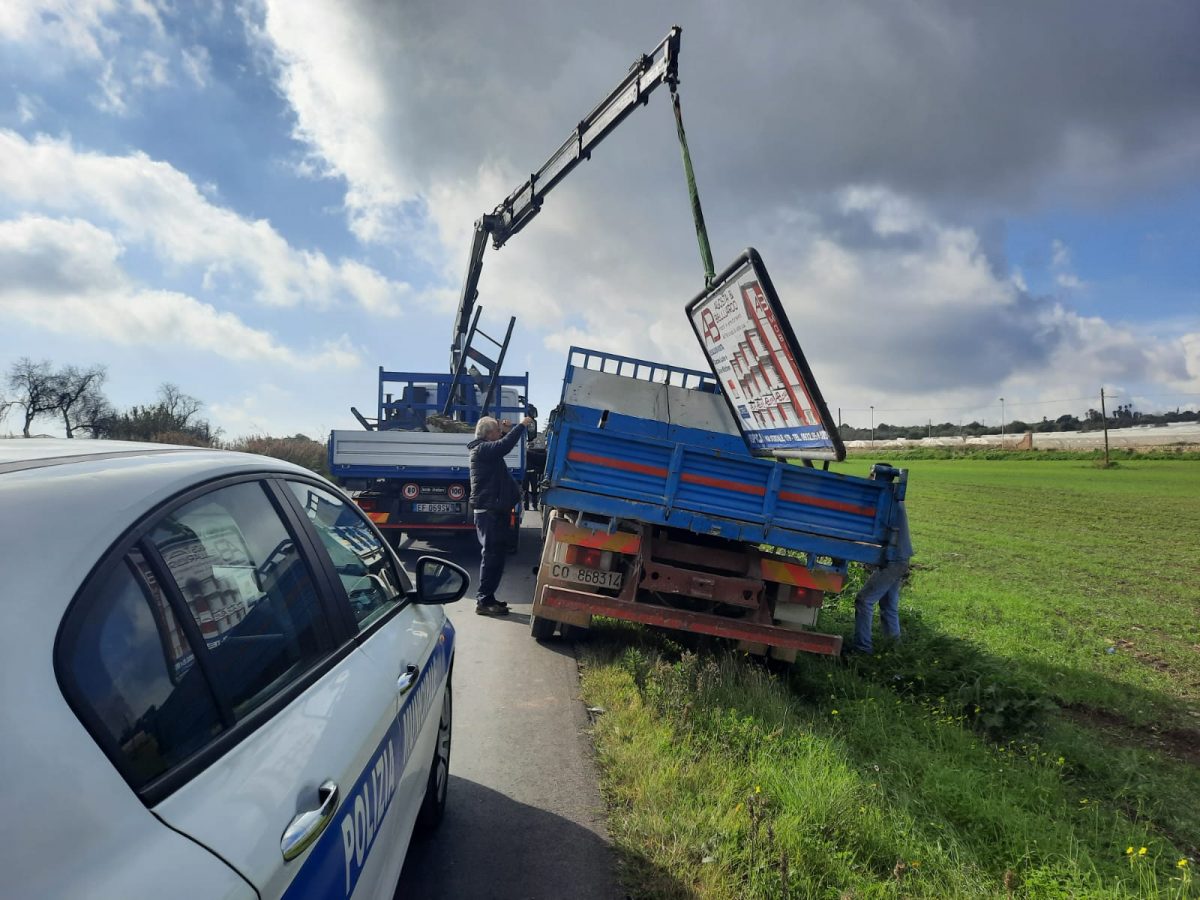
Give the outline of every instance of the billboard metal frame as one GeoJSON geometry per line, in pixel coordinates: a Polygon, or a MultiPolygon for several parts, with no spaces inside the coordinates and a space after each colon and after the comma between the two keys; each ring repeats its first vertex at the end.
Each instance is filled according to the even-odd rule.
{"type": "MultiPolygon", "coordinates": [[[[831,460],[842,461],[845,457],[845,447],[781,303],[772,281],[760,256],[754,248],[747,248],[737,259],[717,276],[712,285],[692,299],[686,306],[687,315],[697,339],[722,389],[722,393],[750,451],[754,456],[831,460]],[[749,265],[774,319],[774,324],[799,378],[798,387],[804,392],[808,410],[816,413],[829,438],[828,446],[820,448],[802,448],[783,444],[776,447],[756,447],[749,437],[748,431],[758,432],[766,429],[748,429],[738,408],[728,391],[706,344],[704,332],[694,313],[695,308],[728,288],[733,278],[749,265]]],[[[794,405],[799,400],[787,378],[780,378],[794,405]]],[[[729,351],[727,356],[735,367],[738,351],[729,351]]],[[[776,353],[767,345],[766,352],[774,358],[776,353]]]]}

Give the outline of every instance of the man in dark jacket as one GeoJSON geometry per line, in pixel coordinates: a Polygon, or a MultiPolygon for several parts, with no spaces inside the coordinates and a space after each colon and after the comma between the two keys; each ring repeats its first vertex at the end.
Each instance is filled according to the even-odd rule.
{"type": "Polygon", "coordinates": [[[508,613],[508,605],[497,600],[495,594],[502,576],[508,548],[510,519],[521,498],[521,488],[509,471],[504,458],[518,442],[533,420],[527,417],[515,427],[508,430],[492,417],[482,417],[476,425],[475,438],[468,446],[470,454],[470,484],[475,526],[481,547],[481,562],[476,601],[476,612],[481,615],[502,616],[508,613]]]}

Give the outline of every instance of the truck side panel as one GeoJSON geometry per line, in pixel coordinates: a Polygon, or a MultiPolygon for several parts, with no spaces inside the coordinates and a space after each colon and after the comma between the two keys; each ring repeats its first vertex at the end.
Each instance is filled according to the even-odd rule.
{"type": "Polygon", "coordinates": [[[547,503],[552,506],[588,510],[656,523],[681,526],[691,512],[708,522],[721,523],[701,531],[739,539],[770,542],[785,547],[871,563],[882,561],[894,499],[892,488],[886,484],[798,466],[787,465],[603,429],[581,427],[560,421],[556,426],[548,472],[547,503]]]}
{"type": "MultiPolygon", "coordinates": [[[[331,436],[331,471],[337,477],[370,478],[402,477],[407,474],[429,474],[431,469],[445,476],[455,475],[461,477],[469,469],[469,452],[466,446],[475,438],[470,434],[446,434],[392,430],[384,431],[365,431],[335,430],[331,436]]],[[[509,468],[515,471],[524,471],[524,445],[521,441],[505,458],[509,468]]]]}

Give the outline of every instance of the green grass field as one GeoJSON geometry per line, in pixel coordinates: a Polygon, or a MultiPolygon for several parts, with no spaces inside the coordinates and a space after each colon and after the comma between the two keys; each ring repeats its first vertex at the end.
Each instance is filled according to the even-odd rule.
{"type": "MultiPolygon", "coordinates": [[[[584,700],[607,711],[596,718],[595,738],[612,833],[631,895],[646,897],[1200,897],[1195,871],[1200,837],[1200,465],[1190,461],[1128,461],[1106,471],[1085,460],[911,460],[908,502],[917,557],[902,602],[903,643],[851,664],[807,656],[782,677],[716,646],[695,653],[659,635],[617,624],[600,628],[582,662],[584,700]]],[[[850,634],[854,582],[824,611],[820,630],[850,634]]],[[[843,471],[865,474],[866,460],[847,463],[843,471]]]]}

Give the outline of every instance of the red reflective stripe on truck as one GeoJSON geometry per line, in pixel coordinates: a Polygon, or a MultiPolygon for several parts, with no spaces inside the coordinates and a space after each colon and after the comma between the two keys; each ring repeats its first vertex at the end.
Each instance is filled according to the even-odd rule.
{"type": "Polygon", "coordinates": [[[568,452],[568,459],[574,461],[588,463],[605,467],[665,478],[669,471],[665,468],[659,467],[597,455],[576,450],[568,452]]]}
{"type": "Polygon", "coordinates": [[[686,473],[681,476],[683,482],[693,483],[721,489],[760,496],[764,496],[766,492],[765,487],[726,480],[697,474],[686,473]]]}
{"type": "Polygon", "coordinates": [[[789,491],[784,491],[779,494],[781,500],[829,509],[846,512],[873,518],[876,514],[876,510],[870,507],[866,507],[855,504],[821,498],[789,491]]]}

